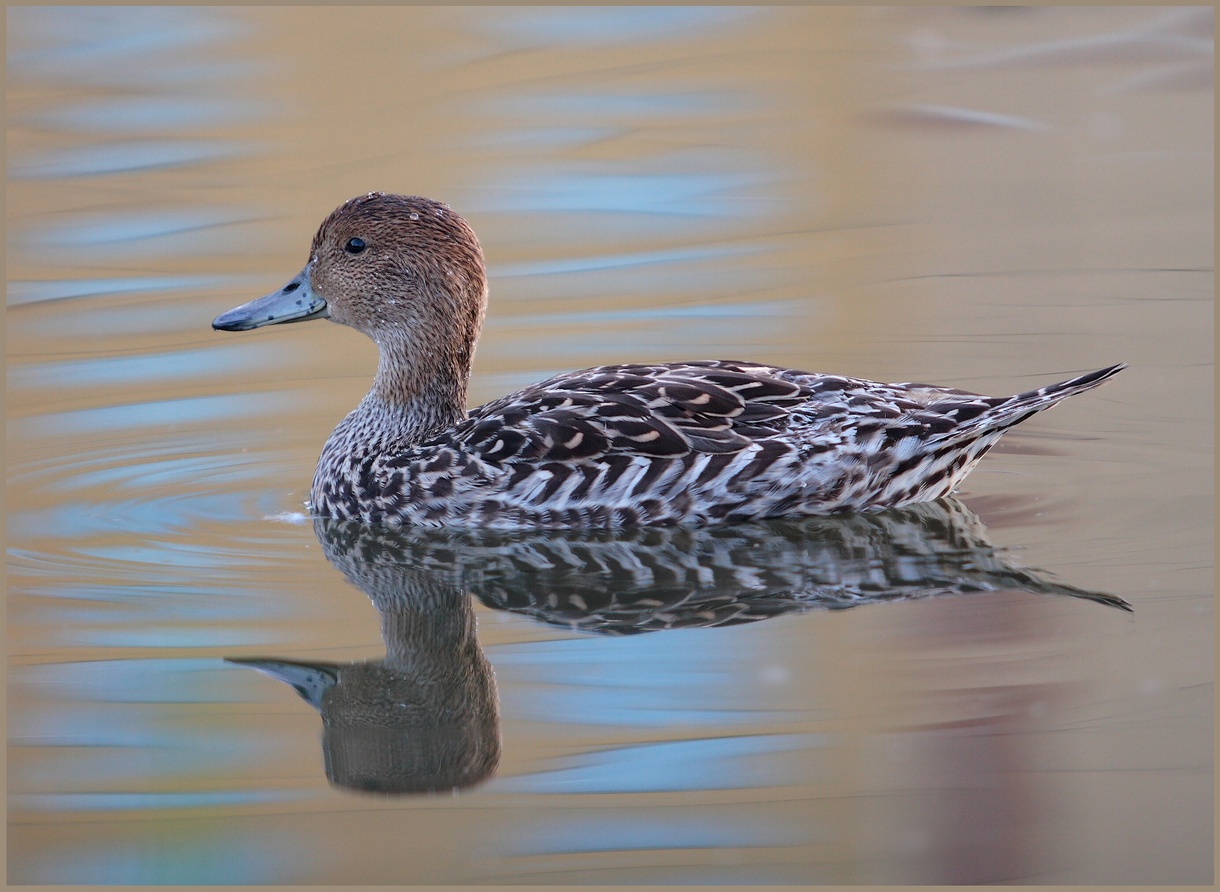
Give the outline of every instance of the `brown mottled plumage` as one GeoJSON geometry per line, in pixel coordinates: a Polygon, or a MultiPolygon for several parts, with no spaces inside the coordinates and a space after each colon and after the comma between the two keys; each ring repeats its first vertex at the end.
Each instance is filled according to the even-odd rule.
{"type": "Polygon", "coordinates": [[[326,219],[315,237],[308,265],[285,288],[217,317],[214,328],[240,330],[325,316],[368,334],[379,346],[379,364],[372,390],[332,433],[321,454],[310,497],[316,514],[377,524],[522,528],[718,522],[891,507],[936,499],[951,492],[1006,429],[1070,396],[1095,387],[1125,367],[1121,364],[1018,395],[995,398],[918,383],[890,384],[728,360],[608,366],[561,375],[466,413],[465,401],[473,353],[486,304],[487,286],[479,241],[464,220],[445,205],[423,198],[371,193],[343,204],[326,219]]]}

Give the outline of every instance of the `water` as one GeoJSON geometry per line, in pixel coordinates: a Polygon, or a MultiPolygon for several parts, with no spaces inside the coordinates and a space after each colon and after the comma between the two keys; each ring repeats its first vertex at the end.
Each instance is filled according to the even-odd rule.
{"type": "Polygon", "coordinates": [[[1212,879],[1212,683],[1213,33],[1210,9],[299,9],[13,8],[8,11],[8,881],[15,883],[1210,883],[1212,879]],[[472,222],[487,253],[493,293],[470,396],[476,404],[560,370],[616,361],[721,357],[1007,393],[1121,360],[1132,366],[1113,382],[1025,425],[987,458],[954,503],[920,515],[808,522],[763,529],[596,537],[353,539],[307,521],[302,506],[320,443],[368,386],[376,352],[359,334],[321,323],[230,336],[209,330],[214,315],[282,284],[301,267],[315,226],[340,201],[374,188],[442,198],[472,222]],[[1130,601],[1134,614],[1088,599],[1102,593],[1130,601]],[[368,793],[416,785],[441,793],[368,793]],[[385,707],[419,701],[408,717],[385,707]]]}

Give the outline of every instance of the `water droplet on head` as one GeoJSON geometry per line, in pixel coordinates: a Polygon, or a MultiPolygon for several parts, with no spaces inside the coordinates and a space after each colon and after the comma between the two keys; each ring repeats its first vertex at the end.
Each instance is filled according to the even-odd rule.
{"type": "Polygon", "coordinates": [[[412,212],[409,216],[411,220],[416,221],[420,219],[420,215],[416,212],[412,212]]]}

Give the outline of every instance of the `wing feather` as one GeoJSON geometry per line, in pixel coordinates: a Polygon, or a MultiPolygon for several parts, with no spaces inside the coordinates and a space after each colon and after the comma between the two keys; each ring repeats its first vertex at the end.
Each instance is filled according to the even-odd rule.
{"type": "Polygon", "coordinates": [[[808,400],[808,386],[778,376],[781,370],[770,367],[721,362],[660,365],[632,365],[599,367],[556,377],[473,410],[467,420],[445,436],[456,445],[495,465],[517,461],[572,461],[616,454],[676,458],[693,453],[722,454],[739,452],[761,438],[773,435],[786,427],[790,411],[808,400]]]}

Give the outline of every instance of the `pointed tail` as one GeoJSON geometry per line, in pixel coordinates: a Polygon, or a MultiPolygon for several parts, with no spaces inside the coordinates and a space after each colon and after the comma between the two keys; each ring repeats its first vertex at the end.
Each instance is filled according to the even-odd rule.
{"type": "Polygon", "coordinates": [[[1095,388],[1127,367],[1125,362],[1085,374],[1075,378],[1016,395],[1010,398],[1008,402],[1053,404],[1065,398],[1095,388]]]}
{"type": "MultiPolygon", "coordinates": [[[[945,435],[947,440],[968,442],[992,434],[998,434],[1065,399],[1098,386],[1126,367],[1124,362],[1067,380],[1008,397],[982,397],[945,400],[932,406],[954,418],[959,423],[945,435]]],[[[987,437],[984,449],[973,458],[971,465],[995,442],[995,437],[987,437]]]]}

